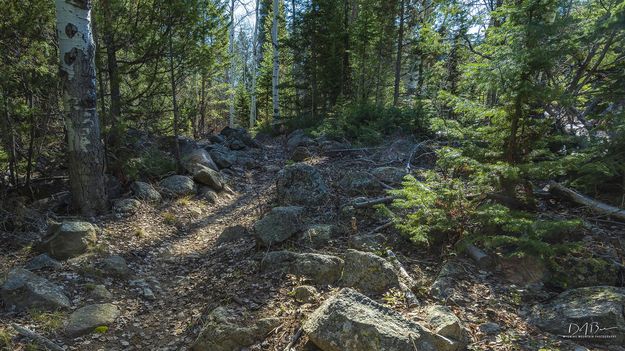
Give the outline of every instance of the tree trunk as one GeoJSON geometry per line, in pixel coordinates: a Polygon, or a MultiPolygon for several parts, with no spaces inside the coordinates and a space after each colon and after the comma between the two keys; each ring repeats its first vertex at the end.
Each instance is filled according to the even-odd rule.
{"type": "Polygon", "coordinates": [[[397,50],[395,68],[394,92],[393,97],[393,106],[397,106],[399,98],[399,93],[401,73],[402,53],[403,44],[404,26],[404,0],[400,0],[399,23],[398,35],[397,46],[397,50]]]}
{"type": "Polygon", "coordinates": [[[343,46],[342,71],[341,93],[347,100],[351,95],[351,70],[349,56],[350,48],[349,50],[350,45],[349,36],[350,38],[349,27],[349,23],[350,5],[349,0],[344,0],[343,7],[344,7],[343,28],[343,46]]]}
{"type": "Polygon", "coordinates": [[[96,109],[95,46],[91,30],[91,0],[70,2],[63,0],[56,0],[57,20],[57,28],[59,44],[60,64],[60,76],[64,94],[65,108],[66,112],[64,118],[68,139],[69,173],[73,205],[85,215],[94,215],[104,212],[107,207],[107,201],[104,172],[104,150],[100,135],[100,125],[96,109]]]}
{"type": "Polygon", "coordinates": [[[279,4],[278,0],[273,0],[273,10],[272,33],[273,61],[272,86],[273,114],[273,122],[278,122],[280,118],[279,99],[279,90],[278,86],[279,82],[279,54],[278,31],[278,26],[279,4]]]}
{"type": "Polygon", "coordinates": [[[111,129],[107,140],[110,147],[114,148],[119,144],[119,140],[122,134],[120,122],[121,114],[121,103],[120,82],[117,59],[117,52],[113,35],[113,30],[111,21],[112,17],[110,6],[110,0],[102,0],[102,5],[104,22],[102,30],[103,40],[106,47],[107,61],[107,67],[109,79],[110,93],[110,121],[111,129]]]}
{"type": "Polygon", "coordinates": [[[230,62],[228,73],[228,80],[230,92],[229,103],[229,120],[228,124],[230,128],[234,128],[234,112],[235,114],[234,101],[235,98],[234,93],[235,90],[234,85],[234,81],[233,77],[234,73],[234,9],[235,1],[231,0],[230,5],[230,14],[229,37],[229,44],[228,51],[230,62]]]}
{"type": "Polygon", "coordinates": [[[172,98],[173,120],[174,144],[176,163],[178,173],[182,172],[181,157],[180,153],[179,136],[179,117],[177,99],[177,88],[176,84],[173,51],[172,29],[169,34],[169,64],[170,78],[172,98]]]}
{"type": "Polygon", "coordinates": [[[256,0],[255,11],[255,23],[253,37],[253,43],[252,48],[253,52],[252,65],[252,74],[251,95],[249,125],[250,128],[253,128],[256,122],[256,114],[257,110],[256,103],[256,82],[257,76],[258,54],[258,38],[259,16],[259,0],[256,0]]]}

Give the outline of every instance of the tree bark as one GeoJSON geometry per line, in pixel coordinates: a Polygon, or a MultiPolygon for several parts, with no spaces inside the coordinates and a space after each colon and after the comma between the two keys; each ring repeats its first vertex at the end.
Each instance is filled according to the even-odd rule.
{"type": "Polygon", "coordinates": [[[397,106],[399,98],[399,93],[401,73],[402,55],[403,42],[404,28],[404,4],[405,0],[401,0],[400,3],[398,36],[395,69],[394,91],[393,98],[393,106],[397,106]]]}
{"type": "Polygon", "coordinates": [[[256,114],[257,110],[256,103],[256,82],[257,76],[258,54],[258,40],[259,14],[259,0],[256,0],[255,4],[255,23],[253,37],[253,43],[252,48],[253,52],[252,57],[252,74],[251,97],[250,107],[249,126],[251,128],[253,128],[256,122],[256,114]]]}
{"type": "Polygon", "coordinates": [[[280,118],[279,97],[279,54],[278,31],[278,26],[279,4],[278,0],[273,0],[273,10],[272,33],[273,61],[272,85],[273,119],[274,122],[278,122],[280,118]]]}
{"type": "Polygon", "coordinates": [[[234,125],[234,112],[235,114],[234,101],[235,98],[234,93],[234,78],[233,80],[234,72],[234,9],[235,1],[231,0],[230,5],[230,14],[229,37],[229,44],[228,51],[230,62],[228,73],[228,80],[230,93],[229,102],[229,119],[228,126],[233,129],[234,125]]]}
{"type": "Polygon", "coordinates": [[[110,6],[110,0],[102,0],[102,5],[104,22],[102,30],[103,40],[106,47],[107,61],[107,67],[109,79],[110,93],[110,121],[111,129],[107,140],[109,147],[116,147],[119,143],[119,139],[122,134],[120,122],[121,116],[121,103],[120,82],[117,58],[117,51],[113,35],[112,20],[112,16],[110,6]]]}
{"type": "Polygon", "coordinates": [[[95,46],[91,29],[91,0],[78,1],[56,0],[57,20],[57,31],[59,42],[60,66],[60,78],[64,94],[65,110],[64,120],[68,138],[69,174],[73,205],[84,215],[94,215],[104,212],[107,207],[107,201],[104,172],[104,150],[100,135],[100,125],[96,109],[95,46]]]}
{"type": "Polygon", "coordinates": [[[173,43],[172,34],[173,30],[171,30],[169,34],[169,63],[170,79],[172,98],[173,120],[174,144],[175,153],[177,169],[179,173],[182,171],[182,167],[181,160],[179,140],[178,141],[179,133],[179,116],[177,100],[177,88],[175,76],[174,60],[173,55],[173,43]]]}

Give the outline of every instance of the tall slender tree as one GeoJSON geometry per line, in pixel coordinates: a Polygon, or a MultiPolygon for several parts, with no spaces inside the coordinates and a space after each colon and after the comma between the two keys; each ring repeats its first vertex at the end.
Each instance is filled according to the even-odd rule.
{"type": "Polygon", "coordinates": [[[278,30],[279,0],[273,0],[273,9],[272,32],[273,61],[272,86],[273,115],[273,121],[276,122],[280,119],[279,96],[279,53],[278,30]]]}
{"type": "Polygon", "coordinates": [[[100,135],[100,125],[96,108],[95,46],[92,34],[91,23],[91,11],[92,5],[90,0],[73,2],[62,0],[56,0],[57,20],[57,29],[59,44],[60,66],[60,76],[64,95],[65,109],[64,120],[67,133],[70,183],[71,187],[73,204],[82,213],[86,215],[94,215],[105,211],[107,207],[107,201],[104,171],[104,150],[100,135]]]}
{"type": "Polygon", "coordinates": [[[259,7],[260,3],[259,0],[255,0],[255,19],[253,35],[252,52],[252,63],[251,61],[252,68],[251,77],[252,75],[251,88],[251,97],[250,108],[249,127],[251,128],[255,126],[256,120],[257,105],[256,96],[257,67],[258,65],[258,42],[259,14],[259,7]]]}

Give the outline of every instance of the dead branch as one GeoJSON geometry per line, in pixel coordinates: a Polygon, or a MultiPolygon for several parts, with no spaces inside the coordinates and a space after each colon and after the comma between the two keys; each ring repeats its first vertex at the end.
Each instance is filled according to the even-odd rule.
{"type": "Polygon", "coordinates": [[[386,197],[378,198],[367,201],[354,203],[353,206],[355,208],[362,208],[371,206],[379,204],[390,204],[396,198],[393,196],[388,196],[386,197]]]}
{"type": "Polygon", "coordinates": [[[303,333],[303,329],[301,326],[296,332],[291,339],[291,340],[284,350],[285,351],[291,351],[293,347],[296,343],[303,333]]]}
{"type": "Polygon", "coordinates": [[[49,339],[34,332],[26,328],[13,323],[11,326],[21,335],[31,339],[41,344],[47,348],[53,351],[64,351],[64,349],[60,346],[49,339]]]}
{"type": "Polygon", "coordinates": [[[604,214],[625,222],[625,210],[600,202],[566,187],[556,182],[553,181],[549,183],[549,188],[550,192],[566,199],[589,208],[594,212],[604,214]]]}

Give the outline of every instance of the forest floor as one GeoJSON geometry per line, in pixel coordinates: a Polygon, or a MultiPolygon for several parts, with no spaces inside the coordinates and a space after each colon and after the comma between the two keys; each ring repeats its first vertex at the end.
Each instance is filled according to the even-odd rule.
{"type": "MultiPolygon", "coordinates": [[[[61,327],[68,314],[0,313],[0,326],[14,323],[27,327],[72,350],[184,350],[191,346],[202,329],[205,316],[216,307],[227,305],[246,312],[251,319],[270,316],[280,317],[282,323],[270,333],[262,343],[252,346],[249,350],[284,350],[306,317],[337,287],[318,287],[320,295],[314,303],[297,303],[290,292],[303,281],[293,276],[261,273],[259,263],[268,249],[259,247],[252,237],[219,245],[215,241],[226,227],[241,225],[248,228],[275,205],[275,181],[277,173],[289,162],[285,137],[279,137],[265,141],[259,156],[263,167],[232,174],[228,182],[234,191],[230,194],[223,194],[213,203],[192,197],[166,201],[159,205],[142,204],[139,211],[130,217],[120,218],[110,215],[97,218],[94,222],[100,229],[96,252],[66,262],[61,269],[44,273],[46,278],[65,286],[75,307],[90,302],[90,291],[94,284],[104,284],[113,296],[112,300],[123,312],[106,333],[96,333],[72,339],[64,336],[61,327]],[[98,276],[91,266],[104,254],[116,254],[125,258],[134,276],[128,279],[117,279],[98,276]],[[154,290],[155,298],[143,296],[139,279],[146,283],[154,290]]],[[[410,307],[401,295],[369,296],[415,320],[420,320],[425,307],[436,303],[427,291],[444,263],[451,258],[459,263],[466,272],[457,283],[461,293],[445,302],[467,327],[470,337],[469,350],[535,350],[542,349],[581,350],[574,344],[541,331],[527,322],[525,307],[540,300],[543,296],[528,300],[520,297],[524,289],[511,283],[501,272],[481,271],[470,259],[417,248],[390,226],[378,230],[388,238],[385,245],[395,253],[408,272],[423,288],[422,294],[417,294],[420,306],[410,307]],[[488,322],[495,323],[501,328],[497,333],[487,333],[479,327],[488,322]]],[[[305,162],[317,166],[329,184],[335,184],[346,170],[369,169],[379,165],[375,154],[390,153],[389,143],[386,147],[312,157],[305,162]]],[[[347,249],[349,235],[372,232],[387,221],[371,209],[356,212],[350,224],[352,231],[316,252],[340,254],[347,249]]],[[[338,208],[351,200],[338,191],[333,194],[332,200],[312,215],[321,223],[340,224],[338,208]]],[[[22,265],[35,254],[26,250],[8,252],[3,248],[0,264],[3,274],[13,267],[22,265]]],[[[304,334],[293,347],[297,350],[314,350],[304,334]]],[[[302,250],[291,241],[270,249],[302,250]]],[[[622,235],[622,227],[603,227],[615,235],[622,235]]],[[[15,345],[17,350],[25,349],[27,340],[15,345]]],[[[404,168],[402,159],[390,164],[404,168]]]]}

